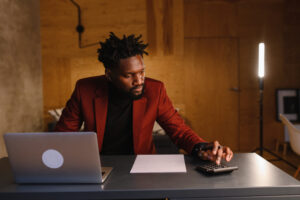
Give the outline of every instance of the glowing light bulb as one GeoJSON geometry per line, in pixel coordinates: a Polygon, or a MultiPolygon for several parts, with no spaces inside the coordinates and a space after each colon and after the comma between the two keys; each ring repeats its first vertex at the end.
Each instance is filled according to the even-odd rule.
{"type": "Polygon", "coordinates": [[[258,68],[258,75],[261,79],[262,78],[264,77],[264,73],[265,61],[264,62],[265,56],[265,47],[264,43],[259,43],[259,53],[258,68]]]}

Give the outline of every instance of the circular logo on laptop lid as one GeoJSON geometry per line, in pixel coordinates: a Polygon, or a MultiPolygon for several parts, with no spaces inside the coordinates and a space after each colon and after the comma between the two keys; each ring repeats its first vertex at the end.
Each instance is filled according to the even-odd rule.
{"type": "Polygon", "coordinates": [[[59,151],[53,149],[49,149],[45,151],[42,156],[42,161],[44,165],[50,168],[55,169],[59,168],[63,165],[64,161],[64,159],[62,155],[59,151]]]}

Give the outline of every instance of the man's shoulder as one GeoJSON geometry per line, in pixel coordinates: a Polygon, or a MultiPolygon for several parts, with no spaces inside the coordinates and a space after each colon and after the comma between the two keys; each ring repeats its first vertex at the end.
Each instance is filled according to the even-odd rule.
{"type": "Polygon", "coordinates": [[[96,76],[79,79],[77,82],[77,85],[98,85],[102,83],[106,82],[106,79],[104,75],[100,75],[102,76],[96,76]]]}
{"type": "Polygon", "coordinates": [[[161,87],[163,84],[163,82],[161,81],[146,77],[145,83],[146,85],[150,85],[152,87],[161,87]]]}
{"type": "Polygon", "coordinates": [[[144,91],[146,96],[153,96],[151,95],[156,94],[155,96],[159,94],[164,87],[164,85],[162,81],[157,80],[150,78],[146,78],[145,83],[145,91],[144,91]]]}
{"type": "Polygon", "coordinates": [[[96,76],[83,78],[78,80],[77,82],[81,83],[92,82],[102,81],[106,80],[105,75],[99,75],[101,76],[96,76]]]}

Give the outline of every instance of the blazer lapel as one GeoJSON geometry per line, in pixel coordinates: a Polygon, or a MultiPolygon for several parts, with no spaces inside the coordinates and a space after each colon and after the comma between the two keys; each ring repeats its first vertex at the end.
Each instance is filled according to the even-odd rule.
{"type": "Polygon", "coordinates": [[[106,84],[106,87],[99,89],[96,92],[96,96],[94,104],[95,106],[95,110],[96,126],[98,141],[99,148],[99,152],[101,152],[102,148],[103,139],[105,130],[106,121],[107,117],[108,103],[108,89],[106,84]]]}
{"type": "Polygon", "coordinates": [[[141,133],[140,135],[143,120],[146,108],[147,102],[147,101],[146,97],[141,97],[143,98],[133,101],[133,137],[134,149],[138,149],[139,142],[141,133]]]}

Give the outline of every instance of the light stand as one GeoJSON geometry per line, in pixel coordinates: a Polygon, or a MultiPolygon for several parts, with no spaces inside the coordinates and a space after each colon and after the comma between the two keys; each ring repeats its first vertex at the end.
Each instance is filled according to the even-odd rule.
{"type": "Polygon", "coordinates": [[[263,143],[263,100],[264,84],[264,80],[265,56],[265,47],[264,43],[259,43],[258,68],[259,86],[259,92],[260,96],[259,101],[259,125],[260,143],[259,148],[258,148],[253,151],[255,151],[259,150],[259,153],[262,157],[263,155],[263,151],[266,151],[278,158],[281,159],[280,157],[269,150],[264,148],[263,143]]]}
{"type": "Polygon", "coordinates": [[[260,145],[259,149],[260,151],[260,155],[263,156],[263,119],[263,100],[264,82],[264,67],[265,47],[264,43],[259,43],[259,58],[258,67],[259,87],[260,98],[259,102],[260,106],[260,119],[259,117],[260,123],[260,145]]]}
{"type": "Polygon", "coordinates": [[[259,128],[260,134],[260,142],[259,151],[261,156],[263,156],[263,149],[264,151],[263,142],[263,97],[264,83],[264,79],[265,78],[261,77],[259,79],[259,90],[260,96],[259,103],[260,107],[259,118],[260,130],[259,128]]]}
{"type": "Polygon", "coordinates": [[[263,156],[263,151],[266,151],[278,159],[273,159],[268,161],[276,161],[281,160],[288,164],[289,165],[297,169],[297,166],[289,162],[278,155],[267,149],[263,147],[263,100],[264,84],[264,80],[265,56],[265,47],[264,43],[259,43],[259,54],[258,67],[259,87],[259,91],[260,95],[259,104],[260,109],[259,116],[259,127],[260,139],[260,143],[259,148],[255,149],[254,152],[258,150],[260,155],[263,156]]]}

